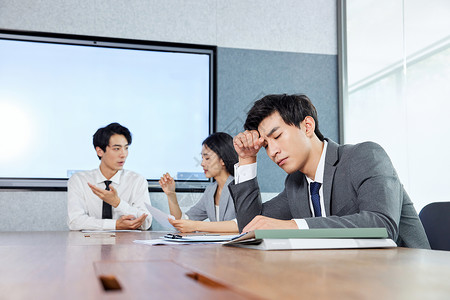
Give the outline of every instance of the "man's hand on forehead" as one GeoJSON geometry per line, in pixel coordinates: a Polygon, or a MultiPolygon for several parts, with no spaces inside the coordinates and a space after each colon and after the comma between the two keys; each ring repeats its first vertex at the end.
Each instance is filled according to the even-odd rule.
{"type": "Polygon", "coordinates": [[[261,148],[265,139],[261,138],[259,132],[255,130],[247,130],[240,133],[234,138],[233,143],[236,151],[240,159],[240,163],[244,161],[250,163],[256,161],[256,156],[260,148],[261,148]]]}

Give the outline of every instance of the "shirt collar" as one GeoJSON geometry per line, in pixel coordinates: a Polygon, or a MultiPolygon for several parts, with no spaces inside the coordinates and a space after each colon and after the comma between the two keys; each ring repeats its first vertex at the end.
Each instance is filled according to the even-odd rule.
{"type": "MultiPolygon", "coordinates": [[[[325,140],[324,139],[324,144],[321,156],[316,170],[314,183],[315,182],[317,182],[322,184],[323,182],[324,171],[325,161],[327,146],[328,142],[325,140]]],[[[313,182],[313,180],[306,176],[308,183],[309,183],[313,182]]]]}
{"type": "MultiPolygon", "coordinates": [[[[123,168],[122,170],[120,170],[110,179],[109,180],[116,184],[120,184],[120,179],[123,172],[123,168]]],[[[96,183],[101,183],[107,180],[103,175],[98,167],[96,174],[95,173],[96,179],[96,183]]]]}

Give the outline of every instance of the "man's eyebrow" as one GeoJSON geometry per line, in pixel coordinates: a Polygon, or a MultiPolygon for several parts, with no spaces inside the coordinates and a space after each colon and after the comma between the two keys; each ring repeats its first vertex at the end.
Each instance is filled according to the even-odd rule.
{"type": "Polygon", "coordinates": [[[275,127],[265,136],[269,137],[277,130],[281,127],[278,126],[276,127],[275,127]]]}
{"type": "Polygon", "coordinates": [[[128,144],[122,145],[118,144],[113,144],[115,145],[108,145],[111,147],[126,147],[130,145],[128,144]]]}

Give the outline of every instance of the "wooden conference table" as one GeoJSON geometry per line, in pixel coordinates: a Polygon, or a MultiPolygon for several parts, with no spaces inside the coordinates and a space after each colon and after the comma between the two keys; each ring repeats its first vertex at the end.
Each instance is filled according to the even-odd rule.
{"type": "Polygon", "coordinates": [[[132,232],[89,234],[78,232],[0,232],[0,299],[295,299],[450,299],[450,252],[401,248],[389,249],[326,250],[263,251],[213,245],[191,245],[151,246],[133,243],[137,239],[153,239],[161,236],[162,232],[132,232]],[[107,286],[120,285],[120,289],[105,290],[103,282],[107,286]]]}

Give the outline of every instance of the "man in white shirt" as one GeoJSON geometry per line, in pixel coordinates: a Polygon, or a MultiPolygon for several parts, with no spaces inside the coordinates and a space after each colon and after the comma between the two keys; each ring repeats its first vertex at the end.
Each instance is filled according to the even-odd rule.
{"type": "Polygon", "coordinates": [[[117,123],[112,123],[107,126],[97,130],[93,137],[93,143],[100,162],[99,168],[89,171],[77,172],[68,180],[68,225],[71,230],[130,230],[139,229],[146,230],[151,226],[152,218],[144,203],[150,204],[147,180],[137,173],[123,169],[128,153],[128,148],[132,141],[130,130],[117,123]]]}
{"type": "Polygon", "coordinates": [[[430,248],[425,232],[409,197],[404,189],[388,156],[379,145],[369,142],[353,145],[339,145],[329,139],[325,139],[319,129],[316,109],[306,95],[268,95],[255,102],[248,114],[244,127],[246,131],[238,134],[234,139],[234,145],[239,158],[235,173],[235,182],[229,185],[230,192],[234,200],[239,229],[244,232],[259,229],[287,229],[373,227],[386,227],[389,236],[400,246],[419,248],[430,248]],[[258,151],[261,147],[265,148],[269,157],[288,174],[285,181],[285,188],[279,195],[267,202],[262,203],[256,176],[256,161],[258,151]]]}

